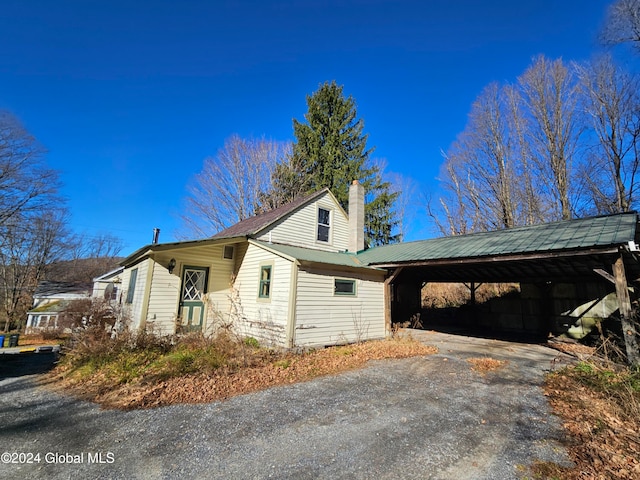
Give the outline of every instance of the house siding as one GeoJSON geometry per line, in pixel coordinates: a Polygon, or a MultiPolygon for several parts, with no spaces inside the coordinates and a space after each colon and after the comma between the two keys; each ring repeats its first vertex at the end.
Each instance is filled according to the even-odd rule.
{"type": "Polygon", "coordinates": [[[162,334],[175,334],[178,314],[181,290],[182,273],[185,266],[198,267],[205,267],[209,269],[205,301],[206,313],[202,331],[212,333],[216,316],[214,312],[229,312],[229,297],[231,280],[235,264],[235,259],[223,259],[223,245],[199,247],[178,252],[173,252],[156,256],[157,262],[155,268],[150,292],[147,319],[147,325],[153,325],[154,330],[162,334]],[[166,267],[171,258],[176,258],[176,266],[170,275],[166,267]]]}
{"type": "Polygon", "coordinates": [[[257,238],[259,240],[336,252],[348,250],[349,238],[348,218],[328,192],[314,201],[277,223],[269,229],[261,233],[257,238]],[[330,242],[320,242],[316,240],[318,220],[318,208],[325,208],[331,212],[330,242]]]}
{"type": "Polygon", "coordinates": [[[255,245],[244,245],[239,250],[238,262],[239,268],[235,279],[233,296],[235,300],[233,307],[238,312],[237,316],[232,313],[231,318],[241,335],[255,337],[262,345],[286,345],[286,332],[291,284],[291,261],[268,252],[255,245]],[[273,265],[269,299],[263,299],[258,297],[260,268],[264,265],[273,265]]]}
{"type": "Polygon", "coordinates": [[[311,346],[330,345],[385,337],[384,302],[384,274],[364,274],[356,276],[340,271],[313,271],[301,269],[298,273],[298,286],[296,300],[295,346],[311,346]],[[334,281],[336,279],[352,279],[356,281],[356,296],[334,295],[334,281]]]}
{"type": "Polygon", "coordinates": [[[123,298],[127,298],[131,273],[136,268],[138,271],[134,288],[132,303],[125,303],[125,311],[130,319],[132,329],[138,329],[142,324],[142,314],[144,303],[144,295],[150,259],[146,259],[124,270],[123,275],[123,280],[122,284],[124,289],[126,289],[123,293],[123,298]]]}
{"type": "Polygon", "coordinates": [[[177,310],[180,286],[180,276],[173,274],[169,274],[167,269],[160,264],[156,263],[154,267],[151,286],[149,293],[149,301],[146,322],[147,328],[160,335],[169,335],[175,333],[177,310]]]}

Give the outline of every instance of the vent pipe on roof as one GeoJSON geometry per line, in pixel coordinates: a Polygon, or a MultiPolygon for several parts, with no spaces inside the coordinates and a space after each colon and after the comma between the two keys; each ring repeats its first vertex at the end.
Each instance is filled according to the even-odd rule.
{"type": "Polygon", "coordinates": [[[349,203],[348,207],[349,221],[349,252],[355,253],[364,250],[364,186],[359,183],[358,180],[354,180],[349,189],[349,203]]]}
{"type": "Polygon", "coordinates": [[[153,231],[153,235],[152,244],[157,244],[158,242],[158,241],[160,230],[159,228],[154,228],[153,231]]]}

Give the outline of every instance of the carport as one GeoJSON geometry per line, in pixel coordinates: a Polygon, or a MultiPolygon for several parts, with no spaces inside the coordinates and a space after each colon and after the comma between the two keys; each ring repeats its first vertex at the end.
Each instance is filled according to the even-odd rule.
{"type": "Polygon", "coordinates": [[[385,298],[387,326],[393,321],[401,321],[416,301],[415,296],[405,292],[418,292],[426,282],[457,282],[472,285],[484,282],[532,284],[542,287],[557,284],[605,283],[615,288],[620,315],[627,345],[637,345],[631,319],[631,303],[628,288],[640,278],[640,252],[638,248],[638,217],[635,211],[545,224],[390,245],[369,250],[359,255],[359,259],[369,265],[387,269],[389,273],[385,283],[385,298]]]}

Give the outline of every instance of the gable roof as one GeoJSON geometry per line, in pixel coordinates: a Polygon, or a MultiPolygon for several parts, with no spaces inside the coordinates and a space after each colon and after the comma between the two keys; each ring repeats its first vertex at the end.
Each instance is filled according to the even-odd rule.
{"type": "Polygon", "coordinates": [[[256,236],[260,232],[279,221],[292,214],[299,209],[326,194],[332,198],[339,210],[346,214],[329,189],[325,187],[308,195],[300,197],[284,205],[261,214],[250,217],[235,224],[208,238],[165,243],[149,244],[142,247],[135,251],[120,262],[120,266],[129,266],[153,252],[168,250],[196,247],[212,244],[223,244],[231,242],[232,240],[256,236]]]}
{"type": "Polygon", "coordinates": [[[243,220],[217,233],[212,238],[224,238],[246,236],[252,236],[294,212],[301,207],[311,202],[326,193],[331,194],[328,188],[324,188],[307,196],[300,197],[286,204],[258,215],[243,220]]]}
{"type": "Polygon", "coordinates": [[[614,247],[636,241],[636,228],[638,217],[636,212],[623,213],[548,223],[539,225],[518,227],[496,231],[478,233],[382,246],[361,252],[358,256],[359,260],[368,265],[385,265],[434,260],[472,258],[546,252],[558,252],[572,250],[614,247]]]}

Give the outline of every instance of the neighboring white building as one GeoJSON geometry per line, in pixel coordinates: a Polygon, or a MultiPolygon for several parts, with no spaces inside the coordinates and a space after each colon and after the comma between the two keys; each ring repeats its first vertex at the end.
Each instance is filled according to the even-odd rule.
{"type": "Polygon", "coordinates": [[[350,190],[350,218],[327,188],[279,208],[245,220],[205,240],[147,245],[123,260],[121,300],[129,315],[134,329],[151,328],[157,333],[172,334],[181,331],[213,332],[217,326],[232,322],[240,334],[257,338],[261,343],[289,348],[328,345],[384,337],[386,333],[384,299],[385,270],[366,266],[358,262],[356,253],[364,249],[364,192],[362,186],[355,181],[350,190]]]}
{"type": "Polygon", "coordinates": [[[93,279],[93,286],[92,297],[98,299],[103,299],[111,302],[118,303],[121,301],[122,289],[122,274],[124,270],[124,267],[119,267],[113,270],[93,279]]]}
{"type": "Polygon", "coordinates": [[[58,328],[58,319],[60,312],[64,310],[70,301],[77,300],[86,299],[91,297],[91,286],[73,283],[44,281],[39,284],[34,293],[32,309],[27,312],[27,316],[26,333],[31,333],[39,331],[58,328]]]}

